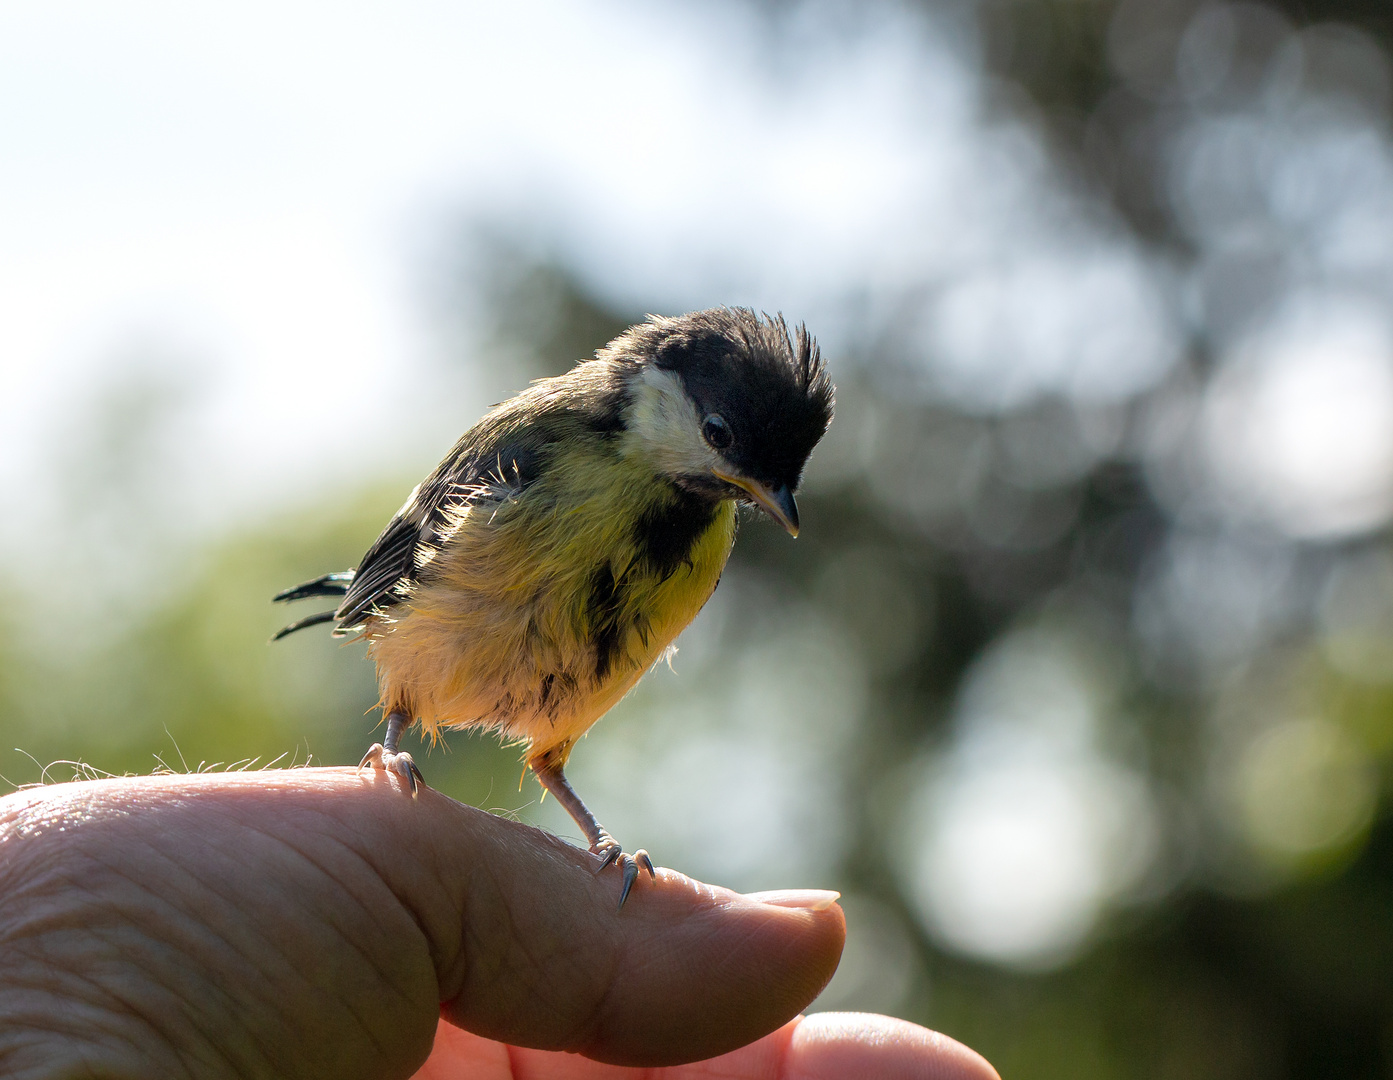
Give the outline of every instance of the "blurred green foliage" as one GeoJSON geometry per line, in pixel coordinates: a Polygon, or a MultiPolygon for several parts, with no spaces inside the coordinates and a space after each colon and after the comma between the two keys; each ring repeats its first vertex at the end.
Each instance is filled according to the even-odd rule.
{"type": "MultiPolygon", "coordinates": [[[[317,575],[325,564],[351,566],[411,486],[401,482],[344,494],[320,505],[213,540],[207,547],[172,557],[159,568],[180,583],[150,606],[126,611],[109,626],[62,628],[56,638],[7,639],[0,646],[0,729],[15,751],[5,755],[4,775],[13,783],[66,778],[82,767],[96,774],[300,764],[347,763],[360,756],[377,721],[375,681],[361,645],[303,634],[272,644],[269,636],[288,619],[268,599],[287,584],[317,575]]],[[[432,777],[477,802],[485,802],[502,751],[489,742],[473,753],[448,756],[435,766],[432,777]]]]}

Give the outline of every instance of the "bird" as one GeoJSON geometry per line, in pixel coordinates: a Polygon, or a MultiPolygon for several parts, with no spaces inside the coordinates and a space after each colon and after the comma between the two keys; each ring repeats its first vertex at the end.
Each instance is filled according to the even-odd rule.
{"type": "Polygon", "coordinates": [[[783,317],[723,306],[678,316],[649,316],[561,375],[540,380],[486,413],[412,492],[355,568],[322,576],[276,594],[278,603],[318,596],[341,596],[337,607],[290,623],[273,640],[320,623],[334,622],[333,636],[365,639],[376,670],[386,732],[359,764],[396,772],[415,797],[423,775],[399,738],[415,722],[433,739],[444,729],[488,729],[523,746],[526,765],[580,827],[600,867],[619,866],[621,908],[641,869],[657,876],[646,850],[628,853],[599,822],[566,779],[565,766],[578,739],[661,660],[715,591],[735,541],[739,505],[760,510],[795,538],[799,533],[798,489],[807,460],[831,423],[835,392],[819,347],[802,323],[791,332],[783,317]]]}

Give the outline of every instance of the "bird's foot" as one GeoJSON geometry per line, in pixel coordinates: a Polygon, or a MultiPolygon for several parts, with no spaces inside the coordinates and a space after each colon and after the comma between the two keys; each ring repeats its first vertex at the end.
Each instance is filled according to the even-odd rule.
{"type": "Polygon", "coordinates": [[[601,863],[595,872],[598,873],[612,864],[617,865],[622,872],[622,882],[618,906],[622,908],[641,869],[645,870],[654,880],[656,876],[655,866],[645,849],[639,849],[631,855],[623,851],[622,846],[606,832],[602,831],[598,839],[589,849],[592,853],[600,857],[601,863]]]}
{"type": "Polygon", "coordinates": [[[424,778],[410,754],[404,751],[398,752],[389,751],[380,743],[376,743],[370,748],[361,761],[358,767],[360,771],[369,765],[396,773],[406,784],[413,798],[417,797],[419,787],[425,786],[424,778]]]}

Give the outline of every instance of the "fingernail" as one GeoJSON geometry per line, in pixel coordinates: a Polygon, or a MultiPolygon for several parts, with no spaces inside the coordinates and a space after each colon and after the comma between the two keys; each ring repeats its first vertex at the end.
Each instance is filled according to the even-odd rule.
{"type": "Polygon", "coordinates": [[[813,912],[827,911],[840,897],[840,892],[824,890],[778,890],[746,894],[748,899],[773,906],[801,909],[813,912]]]}

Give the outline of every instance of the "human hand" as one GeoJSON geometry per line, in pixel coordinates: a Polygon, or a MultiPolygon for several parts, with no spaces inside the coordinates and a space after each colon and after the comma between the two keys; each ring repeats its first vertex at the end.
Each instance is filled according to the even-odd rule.
{"type": "MultiPolygon", "coordinates": [[[[297,769],[282,771],[116,779],[27,789],[0,800],[0,1072],[8,1076],[377,1077],[584,1077],[595,1080],[627,1074],[622,1065],[669,1065],[723,1055],[721,1077],[932,1077],[936,1080],[990,1080],[997,1075],[972,1051],[923,1029],[883,1017],[820,1016],[790,1021],[822,988],[840,956],[845,924],[829,893],[785,893],[745,897],[663,870],[615,911],[612,882],[593,873],[594,857],[537,830],[460,805],[428,789],[414,802],[378,770],[297,769]]],[[[717,1075],[709,1063],[664,1073],[685,1080],[717,1075]]]]}

